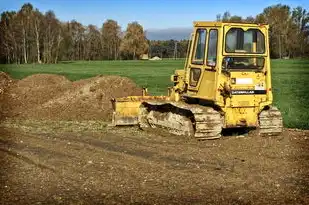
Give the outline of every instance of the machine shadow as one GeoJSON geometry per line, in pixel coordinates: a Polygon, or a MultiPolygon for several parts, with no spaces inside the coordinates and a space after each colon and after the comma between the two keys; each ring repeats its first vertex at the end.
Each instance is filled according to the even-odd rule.
{"type": "Polygon", "coordinates": [[[241,136],[239,135],[246,136],[252,133],[257,134],[257,129],[253,127],[246,127],[242,128],[228,128],[222,129],[221,135],[224,137],[237,136],[241,136]]]}

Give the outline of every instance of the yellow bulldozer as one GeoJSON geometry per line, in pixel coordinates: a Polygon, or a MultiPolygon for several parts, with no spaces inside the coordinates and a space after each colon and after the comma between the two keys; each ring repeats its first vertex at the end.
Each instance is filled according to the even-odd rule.
{"type": "Polygon", "coordinates": [[[248,128],[258,128],[260,135],[277,135],[281,133],[283,128],[282,116],[279,110],[272,105],[273,101],[271,75],[268,25],[264,24],[230,23],[197,21],[193,23],[193,31],[188,48],[184,69],[176,71],[170,78],[174,85],[168,88],[167,96],[152,96],[147,94],[147,89],[144,89],[143,95],[112,99],[113,109],[112,126],[137,125],[141,128],[157,128],[166,130],[177,135],[188,135],[200,139],[215,139],[221,137],[222,129],[243,127],[248,128]]]}

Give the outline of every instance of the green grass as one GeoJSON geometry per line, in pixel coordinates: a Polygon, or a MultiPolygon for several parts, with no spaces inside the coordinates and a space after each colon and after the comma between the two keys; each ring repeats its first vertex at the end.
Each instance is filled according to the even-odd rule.
{"type": "Polygon", "coordinates": [[[65,76],[72,81],[92,77],[100,74],[125,76],[132,79],[140,86],[148,87],[150,92],[154,95],[167,94],[167,87],[172,85],[170,81],[170,75],[173,74],[174,70],[183,68],[183,60],[176,61],[170,60],[165,60],[163,61],[84,61],[64,62],[57,64],[45,64],[41,65],[37,64],[19,65],[6,65],[0,64],[0,70],[9,73],[14,78],[20,79],[36,73],[48,73],[64,75],[65,76]]]}
{"type": "MultiPolygon", "coordinates": [[[[36,64],[20,65],[0,65],[0,70],[8,73],[14,78],[20,79],[32,74],[39,73],[51,73],[64,75],[71,80],[75,80],[92,77],[100,74],[125,76],[131,78],[140,86],[148,87],[151,94],[156,95],[165,95],[167,92],[167,87],[172,85],[170,81],[170,75],[173,74],[174,70],[183,68],[184,60],[165,60],[161,61],[86,61],[64,62],[57,64],[40,65],[36,64]]],[[[272,73],[274,100],[274,104],[280,109],[283,114],[285,126],[289,127],[309,129],[309,90],[308,86],[309,80],[309,60],[272,60],[272,73]]]]}
{"type": "Polygon", "coordinates": [[[283,115],[284,121],[285,126],[295,128],[309,129],[309,60],[272,60],[272,76],[274,99],[274,104],[279,108],[283,115]]]}

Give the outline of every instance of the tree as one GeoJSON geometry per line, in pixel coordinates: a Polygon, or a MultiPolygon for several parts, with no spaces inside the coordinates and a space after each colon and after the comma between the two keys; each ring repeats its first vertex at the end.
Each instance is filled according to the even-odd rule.
{"type": "Polygon", "coordinates": [[[27,4],[24,4],[19,12],[18,11],[18,16],[21,23],[22,35],[22,39],[24,63],[27,63],[28,61],[28,48],[30,47],[29,44],[31,39],[30,32],[31,27],[32,27],[30,19],[31,19],[33,11],[33,6],[29,3],[25,3],[27,4]]]}
{"type": "Polygon", "coordinates": [[[241,23],[244,22],[244,21],[241,16],[234,15],[230,17],[229,22],[237,23],[241,23]]]}
{"type": "Polygon", "coordinates": [[[231,16],[231,14],[227,11],[223,13],[225,14],[222,15],[222,20],[220,21],[225,22],[229,22],[229,20],[231,16]]]}
{"type": "Polygon", "coordinates": [[[44,21],[44,17],[40,11],[36,9],[32,14],[33,15],[32,18],[34,27],[33,31],[35,36],[37,52],[37,61],[38,63],[42,63],[41,59],[40,44],[42,32],[43,25],[44,21]]]}
{"type": "Polygon", "coordinates": [[[244,22],[251,23],[255,23],[255,19],[256,20],[254,17],[250,16],[248,16],[244,21],[244,22]]]}
{"type": "Polygon", "coordinates": [[[181,40],[179,43],[179,57],[182,58],[186,58],[186,57],[188,50],[187,52],[189,41],[190,40],[181,40]]]}
{"type": "Polygon", "coordinates": [[[295,25],[295,27],[296,33],[293,34],[297,36],[297,40],[295,43],[300,46],[299,47],[298,51],[300,55],[304,56],[305,52],[306,44],[308,44],[309,28],[309,24],[308,26],[309,20],[309,12],[305,11],[307,10],[302,8],[303,7],[297,6],[299,7],[294,8],[292,12],[292,20],[295,25]]]}
{"type": "Polygon", "coordinates": [[[57,18],[56,20],[55,14],[51,11],[47,11],[44,16],[45,20],[44,22],[44,26],[45,34],[43,38],[43,51],[44,49],[43,55],[43,59],[44,63],[53,63],[57,59],[56,55],[57,51],[58,48],[59,50],[59,42],[61,39],[61,32],[60,23],[57,18]]]}
{"type": "Polygon", "coordinates": [[[142,26],[138,23],[137,22],[133,22],[128,24],[125,35],[122,41],[120,49],[123,54],[126,58],[137,59],[137,56],[139,56],[147,52],[149,46],[142,26]]]}
{"type": "Polygon", "coordinates": [[[234,15],[232,16],[229,11],[227,11],[222,14],[224,15],[218,14],[216,16],[216,21],[223,22],[231,22],[235,23],[250,22],[254,22],[254,18],[251,16],[250,16],[245,19],[244,19],[240,16],[234,15]]]}
{"type": "Polygon", "coordinates": [[[18,39],[20,35],[20,29],[15,29],[18,25],[16,12],[4,12],[1,14],[0,29],[0,53],[2,61],[8,63],[17,62],[19,58],[20,53],[19,50],[20,45],[18,39]]]}
{"type": "Polygon", "coordinates": [[[89,24],[86,31],[86,41],[85,50],[86,56],[85,54],[86,59],[91,60],[96,60],[100,59],[101,55],[101,47],[102,49],[101,43],[102,43],[100,39],[101,39],[101,34],[97,27],[93,25],[89,24]]]}
{"type": "Polygon", "coordinates": [[[58,61],[61,45],[62,42],[64,38],[63,37],[63,33],[64,31],[63,24],[61,24],[58,20],[57,23],[56,32],[55,32],[57,37],[56,40],[56,50],[54,51],[55,53],[54,59],[54,63],[57,63],[58,61]]]}
{"type": "Polygon", "coordinates": [[[271,52],[272,56],[281,58],[284,55],[288,55],[290,56],[292,49],[287,40],[294,37],[292,36],[293,30],[292,19],[291,17],[290,6],[278,4],[276,5],[265,8],[262,14],[264,16],[263,18],[265,22],[263,23],[266,23],[270,25],[270,45],[272,49],[271,52]]]}
{"type": "Polygon", "coordinates": [[[104,49],[104,55],[105,53],[108,60],[112,59],[116,60],[118,58],[120,42],[121,42],[120,36],[121,32],[121,28],[116,21],[109,19],[102,24],[102,32],[101,30],[102,36],[102,42],[104,49]]]}
{"type": "Polygon", "coordinates": [[[69,27],[69,34],[72,45],[71,54],[72,55],[71,59],[74,60],[81,60],[85,59],[83,54],[84,52],[85,31],[86,30],[81,23],[78,22],[74,20],[70,22],[69,27]]]}

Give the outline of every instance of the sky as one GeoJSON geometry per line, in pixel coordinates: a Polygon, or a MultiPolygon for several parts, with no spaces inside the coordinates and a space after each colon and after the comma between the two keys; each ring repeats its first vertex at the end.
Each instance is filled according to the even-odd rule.
{"type": "Polygon", "coordinates": [[[301,6],[309,12],[309,0],[222,0],[0,0],[0,13],[9,10],[19,10],[23,4],[29,2],[36,8],[43,12],[50,10],[54,11],[58,19],[62,21],[69,21],[74,19],[85,25],[92,24],[101,27],[104,21],[108,19],[116,20],[124,30],[129,22],[135,21],[139,22],[145,29],[187,28],[192,26],[192,22],[200,20],[209,21],[216,20],[216,15],[228,11],[233,15],[237,15],[245,17],[250,16],[254,16],[262,12],[265,7],[279,3],[288,5],[292,7],[301,6]]]}

